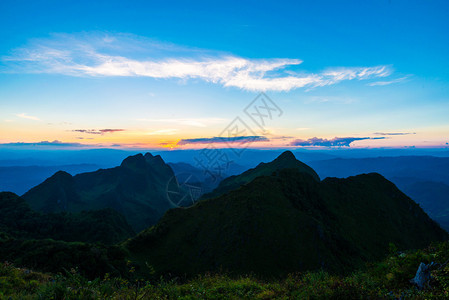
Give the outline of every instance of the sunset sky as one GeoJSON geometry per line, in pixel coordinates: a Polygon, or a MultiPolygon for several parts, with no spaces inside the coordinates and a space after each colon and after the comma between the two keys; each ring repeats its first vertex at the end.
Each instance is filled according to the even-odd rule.
{"type": "Polygon", "coordinates": [[[219,147],[232,142],[238,144],[250,140],[253,148],[340,147],[449,147],[449,2],[445,1],[249,1],[184,1],[95,1],[3,1],[0,5],[0,147],[47,147],[70,148],[87,147],[144,148],[148,149],[169,148],[183,149],[203,147],[211,143],[219,147]],[[244,109],[254,104],[266,115],[263,126],[244,109]],[[244,132],[232,138],[227,133],[237,119],[244,132]],[[261,93],[271,111],[253,101],[261,93]]]}

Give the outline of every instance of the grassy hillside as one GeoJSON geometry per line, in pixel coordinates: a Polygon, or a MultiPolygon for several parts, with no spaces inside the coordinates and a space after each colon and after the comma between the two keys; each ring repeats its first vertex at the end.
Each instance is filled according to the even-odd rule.
{"type": "MultiPolygon", "coordinates": [[[[126,279],[109,276],[88,280],[73,269],[62,275],[45,274],[14,266],[8,263],[0,263],[0,294],[1,298],[22,299],[96,299],[100,298],[115,299],[400,299],[446,299],[449,295],[449,246],[447,242],[433,245],[422,250],[403,252],[393,252],[383,261],[369,265],[364,271],[358,271],[346,276],[331,275],[323,271],[296,273],[274,280],[264,280],[250,275],[238,276],[231,276],[224,274],[204,274],[186,281],[178,279],[166,280],[142,280],[134,276],[126,279]],[[427,288],[420,290],[409,282],[414,277],[420,262],[428,263],[434,262],[435,266],[431,272],[431,278],[427,288]]],[[[127,268],[130,275],[135,273],[132,268],[127,268]]]]}
{"type": "Polygon", "coordinates": [[[134,235],[132,229],[121,214],[109,209],[97,211],[84,211],[76,214],[64,213],[54,213],[44,214],[32,211],[23,199],[12,193],[2,192],[0,196],[0,261],[8,261],[20,266],[24,266],[37,270],[57,273],[77,267],[82,275],[91,278],[102,276],[108,272],[117,276],[124,273],[126,263],[125,258],[126,254],[119,246],[106,246],[102,244],[114,244],[134,235]]]}
{"type": "Polygon", "coordinates": [[[126,272],[126,252],[121,248],[117,246],[107,246],[100,244],[91,244],[79,242],[67,242],[50,239],[17,239],[3,236],[0,232],[0,260],[12,263],[18,266],[29,268],[45,272],[59,273],[63,273],[68,270],[77,269],[81,274],[87,278],[92,279],[103,276],[108,273],[114,276],[120,276],[126,272]]]}
{"type": "MultiPolygon", "coordinates": [[[[446,241],[449,235],[427,216],[419,206],[378,173],[364,174],[343,179],[329,178],[321,181],[288,151],[271,163],[260,165],[235,182],[245,182],[235,189],[213,198],[201,200],[191,207],[168,210],[158,223],[119,245],[105,246],[98,243],[71,242],[92,237],[99,238],[103,229],[114,237],[120,219],[107,218],[108,210],[97,212],[82,212],[75,216],[65,213],[53,213],[45,214],[33,212],[21,198],[11,193],[0,193],[2,201],[0,211],[5,216],[0,222],[0,261],[13,262],[0,265],[0,295],[14,298],[137,299],[141,298],[162,299],[236,299],[337,298],[421,297],[426,298],[446,296],[449,291],[448,278],[449,242],[437,243],[427,247],[431,242],[446,241]],[[420,291],[409,282],[421,262],[428,263],[433,263],[431,289],[420,291]],[[52,273],[46,274],[33,272],[25,268],[52,273]],[[111,228],[100,224],[112,222],[111,228]]],[[[145,177],[148,159],[140,155],[124,160],[119,173],[109,172],[86,176],[84,187],[101,189],[101,182],[111,183],[111,178],[118,174],[115,188],[136,178],[120,178],[127,172],[145,177]]],[[[66,180],[75,187],[78,182],[60,173],[61,180],[66,180]]],[[[139,192],[148,188],[136,183],[128,183],[139,192]]]]}
{"type": "Polygon", "coordinates": [[[21,239],[50,239],[61,240],[70,242],[74,241],[95,243],[114,244],[133,236],[135,233],[122,215],[110,209],[94,211],[84,211],[77,213],[51,213],[45,214],[33,211],[25,201],[20,197],[12,193],[6,192],[0,192],[0,231],[12,238],[21,239]]]}

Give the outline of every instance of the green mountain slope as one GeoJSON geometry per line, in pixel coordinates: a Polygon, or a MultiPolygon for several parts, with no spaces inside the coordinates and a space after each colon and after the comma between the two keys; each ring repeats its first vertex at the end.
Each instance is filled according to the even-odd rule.
{"type": "Polygon", "coordinates": [[[95,211],[84,211],[77,213],[52,213],[44,214],[33,211],[23,199],[13,193],[7,192],[0,192],[0,231],[11,238],[20,239],[49,239],[60,240],[70,242],[74,241],[95,243],[100,242],[106,244],[114,244],[122,241],[134,235],[135,233],[122,215],[111,209],[106,209],[95,211]]]}
{"type": "Polygon", "coordinates": [[[345,272],[361,266],[366,262],[384,258],[392,242],[400,249],[422,248],[432,241],[448,239],[448,234],[426,215],[419,206],[379,174],[366,174],[344,179],[329,178],[320,182],[313,172],[301,172],[297,167],[279,170],[267,175],[266,166],[294,165],[291,153],[285,153],[271,163],[262,165],[245,174],[246,178],[262,173],[266,174],[235,190],[215,198],[204,200],[189,208],[179,208],[168,211],[158,224],[124,243],[133,260],[152,265],[158,273],[177,275],[191,275],[211,271],[227,271],[237,274],[255,273],[266,276],[283,275],[293,272],[318,269],[323,269],[333,272],[345,272]]]}
{"type": "Polygon", "coordinates": [[[449,230],[449,185],[442,182],[429,181],[403,178],[394,178],[397,182],[398,187],[414,200],[436,221],[446,230],[449,230]]]}
{"type": "Polygon", "coordinates": [[[173,180],[174,172],[162,159],[159,155],[154,156],[147,152],[145,155],[140,154],[126,158],[119,167],[108,169],[103,169],[93,172],[79,174],[74,176],[62,171],[58,172],[39,185],[27,192],[23,197],[35,210],[43,212],[56,212],[61,211],[78,212],[84,210],[96,210],[106,208],[111,208],[123,214],[136,232],[156,223],[159,219],[172,205],[167,198],[167,185],[171,191],[178,191],[178,187],[173,180]]]}
{"type": "Polygon", "coordinates": [[[318,174],[313,169],[296,159],[294,155],[291,151],[285,151],[274,160],[268,163],[260,163],[257,167],[248,170],[239,175],[230,176],[222,181],[215,190],[201,197],[205,199],[219,196],[223,194],[236,189],[245,184],[249,183],[257,177],[265,175],[270,175],[274,172],[282,169],[291,168],[297,169],[300,172],[306,173],[312,176],[316,181],[320,181],[318,174]]]}

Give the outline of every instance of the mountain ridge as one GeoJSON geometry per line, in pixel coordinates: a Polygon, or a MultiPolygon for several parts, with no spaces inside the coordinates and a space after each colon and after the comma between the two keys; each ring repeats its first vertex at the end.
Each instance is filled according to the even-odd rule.
{"type": "Polygon", "coordinates": [[[290,151],[283,151],[277,158],[270,162],[266,163],[260,163],[254,168],[252,168],[238,175],[234,175],[226,178],[219,183],[219,184],[213,191],[202,196],[203,199],[219,196],[230,191],[238,188],[243,185],[248,183],[259,176],[268,175],[276,171],[287,168],[293,168],[298,170],[303,173],[307,174],[317,181],[320,181],[318,174],[311,168],[307,165],[296,159],[295,155],[290,151]]]}
{"type": "MultiPolygon", "coordinates": [[[[447,240],[449,235],[426,215],[420,207],[389,181],[377,173],[363,174],[344,179],[330,178],[320,181],[310,174],[294,168],[277,169],[270,174],[259,176],[231,191],[209,198],[201,200],[191,207],[169,210],[156,225],[143,231],[134,238],[124,243],[133,260],[148,263],[159,273],[180,276],[191,276],[202,273],[223,271],[238,274],[254,273],[265,276],[278,276],[294,272],[321,269],[333,272],[348,272],[362,266],[368,261],[381,259],[387,254],[392,243],[400,249],[420,248],[426,246],[432,241],[447,240]]],[[[261,164],[250,172],[255,175],[262,167],[266,173],[266,164],[261,164]]],[[[291,155],[287,153],[281,157],[291,159],[291,155]]]]}

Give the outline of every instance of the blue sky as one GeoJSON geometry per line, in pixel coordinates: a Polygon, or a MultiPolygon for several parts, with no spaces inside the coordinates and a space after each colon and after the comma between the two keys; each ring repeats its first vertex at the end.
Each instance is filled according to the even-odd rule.
{"type": "Polygon", "coordinates": [[[340,147],[447,147],[449,128],[449,3],[445,1],[393,1],[267,1],[184,1],[20,1],[1,1],[0,10],[0,143],[37,143],[41,141],[55,141],[56,146],[70,143],[74,146],[161,147],[165,146],[183,148],[199,146],[188,144],[186,140],[207,139],[213,141],[236,116],[245,116],[243,110],[262,90],[284,111],[280,117],[269,120],[263,130],[246,120],[255,134],[262,137],[251,146],[262,147],[303,147],[307,146],[340,147]]]}

